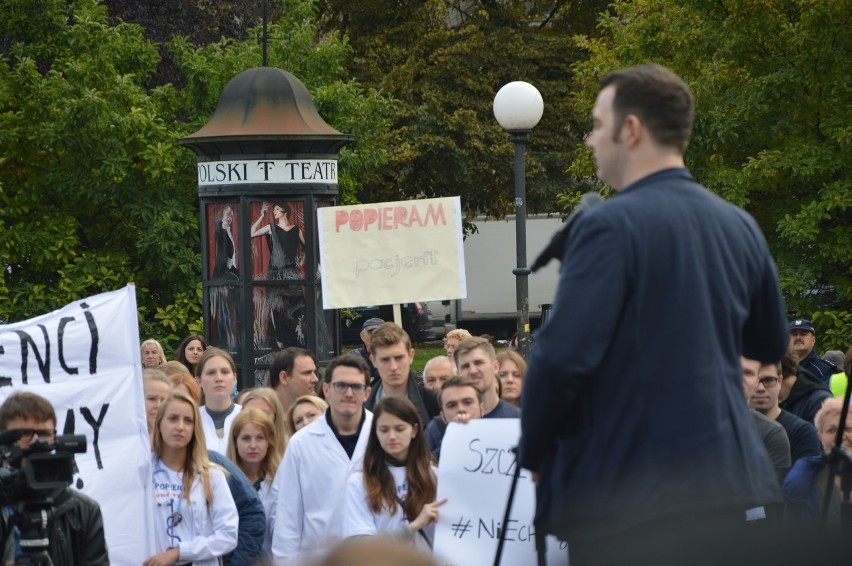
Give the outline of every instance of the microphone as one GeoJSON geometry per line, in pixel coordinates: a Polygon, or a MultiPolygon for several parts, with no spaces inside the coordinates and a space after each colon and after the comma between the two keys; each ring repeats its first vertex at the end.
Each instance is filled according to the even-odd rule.
{"type": "Polygon", "coordinates": [[[553,237],[551,241],[539,255],[531,267],[531,272],[535,272],[546,265],[554,258],[561,260],[564,255],[565,248],[567,244],[569,233],[575,221],[586,211],[603,202],[603,199],[598,192],[591,191],[582,195],[580,202],[574,209],[568,217],[564,225],[553,237]]]}

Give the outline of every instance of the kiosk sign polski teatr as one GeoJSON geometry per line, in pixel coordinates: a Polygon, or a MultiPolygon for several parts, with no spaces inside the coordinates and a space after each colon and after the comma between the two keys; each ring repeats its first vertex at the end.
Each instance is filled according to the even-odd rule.
{"type": "Polygon", "coordinates": [[[240,160],[199,162],[197,166],[198,186],[253,184],[287,184],[320,183],[338,184],[337,159],[314,159],[292,160],[270,159],[256,159],[254,160],[240,160]]]}

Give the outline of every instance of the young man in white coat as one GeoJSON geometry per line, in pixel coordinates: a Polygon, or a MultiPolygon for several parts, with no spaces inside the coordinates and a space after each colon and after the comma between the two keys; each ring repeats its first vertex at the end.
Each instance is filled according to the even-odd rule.
{"type": "Polygon", "coordinates": [[[347,354],[333,359],[326,369],[323,382],[323,392],[329,406],[324,415],[294,435],[289,442],[283,461],[276,474],[273,487],[278,492],[273,530],[272,549],[276,564],[302,564],[327,552],[342,536],[344,492],[349,475],[361,467],[371,425],[372,414],[363,407],[370,393],[370,371],[365,361],[358,356],[347,354]]]}

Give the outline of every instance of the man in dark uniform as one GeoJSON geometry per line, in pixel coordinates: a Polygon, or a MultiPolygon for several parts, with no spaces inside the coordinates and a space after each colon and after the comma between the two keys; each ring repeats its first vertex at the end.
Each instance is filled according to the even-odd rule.
{"type": "Polygon", "coordinates": [[[830,384],[831,376],[840,371],[836,365],[818,356],[815,349],[816,340],[815,329],[811,321],[804,319],[795,319],[789,323],[790,337],[789,352],[801,368],[808,371],[826,385],[830,384]]]}
{"type": "Polygon", "coordinates": [[[371,357],[372,352],[371,347],[371,336],[373,332],[386,322],[383,319],[374,317],[367,320],[363,323],[362,329],[359,335],[364,345],[351,351],[350,353],[358,356],[365,360],[370,370],[371,378],[371,387],[377,386],[380,382],[380,378],[378,370],[373,363],[371,357]]]}
{"type": "Polygon", "coordinates": [[[538,474],[537,526],[568,542],[571,565],[692,563],[724,529],[744,529],[745,510],[781,500],[775,483],[762,481],[774,473],[743,396],[741,355],[769,364],[780,360],[788,342],[785,313],[774,265],[758,225],[748,214],[699,185],[685,168],[683,156],[692,128],[693,102],[689,88],[678,76],[655,64],[614,71],[603,80],[593,112],[593,129],[586,142],[595,154],[598,177],[620,193],[577,218],[567,243],[552,315],[537,335],[524,386],[520,456],[522,466],[538,474]]]}

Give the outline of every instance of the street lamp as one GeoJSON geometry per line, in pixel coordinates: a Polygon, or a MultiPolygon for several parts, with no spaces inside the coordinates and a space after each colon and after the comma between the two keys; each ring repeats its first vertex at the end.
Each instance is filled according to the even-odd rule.
{"type": "Polygon", "coordinates": [[[531,84],[519,80],[504,85],[495,96],[493,107],[495,117],[502,127],[508,131],[515,150],[515,201],[516,223],[516,245],[517,267],[512,271],[516,278],[517,320],[518,346],[520,353],[524,358],[528,357],[530,347],[529,334],[529,305],[528,278],[530,271],[527,266],[526,251],[525,163],[524,158],[525,146],[528,142],[528,134],[539,122],[543,113],[543,100],[538,90],[531,84]]]}

